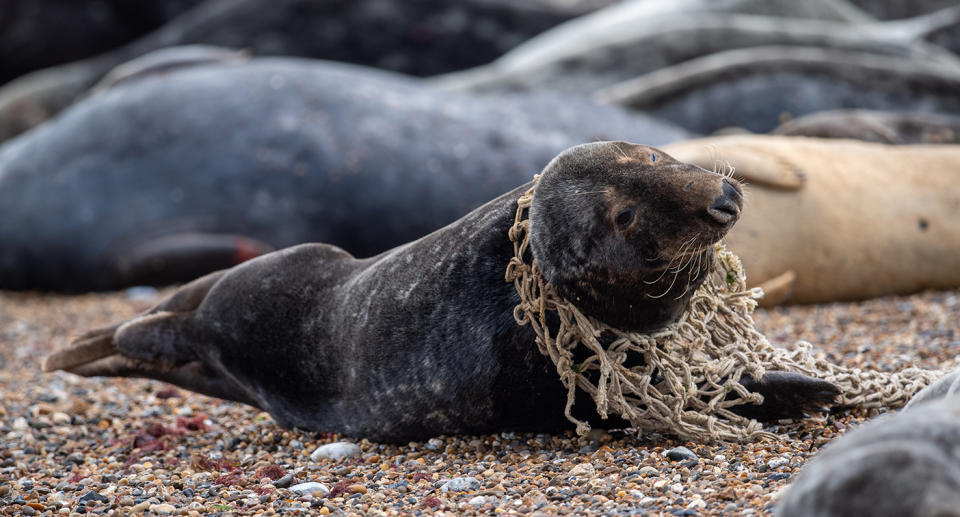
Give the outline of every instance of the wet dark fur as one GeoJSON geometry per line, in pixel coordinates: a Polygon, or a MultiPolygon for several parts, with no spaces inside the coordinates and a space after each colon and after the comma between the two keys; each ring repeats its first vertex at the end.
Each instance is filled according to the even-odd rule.
{"type": "MultiPolygon", "coordinates": [[[[563,416],[565,392],[551,363],[536,349],[533,330],[514,321],[512,313],[519,300],[513,285],[504,281],[504,270],[514,251],[506,235],[514,219],[517,198],[530,187],[526,184],[486,204],[456,222],[421,239],[369,259],[358,260],[338,248],[321,244],[302,245],[275,252],[188,284],[145,316],[82,336],[71,348],[48,357],[44,367],[88,375],[130,375],[163,379],[200,392],[248,403],[268,411],[280,425],[340,433],[386,441],[419,439],[443,433],[477,433],[509,430],[556,431],[570,426],[563,416]]],[[[723,177],[677,161],[651,147],[605,142],[579,146],[565,152],[548,165],[536,191],[531,215],[533,253],[550,280],[587,312],[624,328],[651,330],[672,322],[704,275],[687,268],[676,278],[662,274],[683,241],[696,234],[707,244],[723,235],[734,222],[720,223],[708,213],[724,195],[723,177]],[[635,219],[621,227],[615,217],[626,205],[635,208],[635,219]],[[652,302],[643,296],[670,291],[652,302]]],[[[774,404],[763,416],[795,416],[829,401],[835,392],[831,384],[795,375],[772,373],[760,383],[742,381],[769,395],[774,404]]],[[[583,399],[575,409],[600,424],[591,403],[583,399]]]]}

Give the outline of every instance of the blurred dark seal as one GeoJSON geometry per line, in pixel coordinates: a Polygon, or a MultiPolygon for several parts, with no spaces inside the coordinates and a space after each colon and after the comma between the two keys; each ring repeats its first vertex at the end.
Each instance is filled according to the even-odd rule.
{"type": "Polygon", "coordinates": [[[960,116],[931,113],[894,111],[888,112],[865,110],[833,110],[815,113],[787,121],[777,128],[771,133],[788,136],[805,136],[823,138],[851,139],[897,145],[910,144],[960,144],[960,116]]]}
{"type": "MultiPolygon", "coordinates": [[[[255,0],[165,0],[161,2],[130,2],[126,0],[91,0],[40,2],[29,0],[4,0],[0,15],[0,65],[13,64],[38,48],[50,47],[76,61],[27,74],[0,88],[0,142],[49,118],[70,105],[116,65],[169,46],[202,44],[237,48],[253,55],[319,58],[366,65],[414,75],[432,75],[479,65],[489,61],[540,31],[614,0],[592,0],[573,2],[561,0],[343,0],[255,0]],[[132,36],[147,31],[134,28],[133,15],[160,11],[166,24],[118,48],[88,45],[97,29],[91,26],[86,39],[70,38],[71,45],[57,45],[87,19],[69,13],[99,10],[107,19],[101,21],[101,32],[124,31],[132,36]],[[43,22],[59,14],[70,22],[43,22]]],[[[21,66],[10,71],[11,77],[28,70],[21,66]]]]}
{"type": "MultiPolygon", "coordinates": [[[[202,393],[248,403],[269,412],[280,425],[397,442],[453,433],[481,433],[510,430],[559,431],[571,425],[564,416],[566,392],[548,359],[537,350],[534,330],[517,324],[512,313],[520,298],[512,283],[505,282],[505,269],[514,252],[508,233],[527,184],[508,192],[430,235],[372,258],[358,260],[337,247],[313,243],[278,251],[189,283],[151,311],[115,326],[91,331],[45,360],[45,370],[63,369],[82,375],[140,376],[165,380],[202,393]]],[[[573,147],[551,161],[537,185],[529,213],[532,257],[541,265],[544,276],[584,312],[628,330],[652,331],[673,322],[705,277],[713,246],[738,219],[743,194],[735,181],[676,160],[655,148],[621,142],[600,142],[573,147]],[[703,254],[696,264],[673,275],[663,274],[680,254],[703,254]]],[[[798,416],[808,407],[821,405],[835,394],[832,384],[795,374],[769,372],[759,383],[745,377],[739,381],[766,396],[764,405],[751,407],[754,416],[798,416]]]]}
{"type": "Polygon", "coordinates": [[[878,417],[829,444],[805,466],[777,505],[777,517],[799,517],[803,516],[842,517],[856,515],[869,515],[879,517],[922,517],[931,516],[954,517],[960,515],[960,399],[955,386],[959,373],[955,370],[936,383],[919,392],[904,410],[878,417]]]}
{"type": "Polygon", "coordinates": [[[329,242],[359,256],[369,256],[417,238],[452,221],[532,175],[562,149],[579,143],[623,137],[659,144],[684,139],[690,133],[652,118],[582,100],[545,95],[484,97],[440,92],[409,78],[348,65],[296,59],[267,58],[151,73],[141,71],[80,103],[57,119],[0,146],[0,289],[108,290],[134,284],[185,281],[273,249],[305,242],[329,242]]]}

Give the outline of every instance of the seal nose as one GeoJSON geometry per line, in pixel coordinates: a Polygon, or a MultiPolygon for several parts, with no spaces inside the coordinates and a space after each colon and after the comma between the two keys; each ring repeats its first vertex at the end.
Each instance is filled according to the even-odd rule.
{"type": "Polygon", "coordinates": [[[742,194],[739,188],[723,178],[722,183],[722,194],[716,198],[707,210],[708,214],[718,223],[722,225],[728,225],[739,217],[742,200],[742,194]]]}

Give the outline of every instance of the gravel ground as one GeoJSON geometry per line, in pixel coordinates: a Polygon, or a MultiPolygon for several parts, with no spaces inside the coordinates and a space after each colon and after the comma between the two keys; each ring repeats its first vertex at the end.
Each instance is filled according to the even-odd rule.
{"type": "MultiPolygon", "coordinates": [[[[127,317],[149,306],[149,291],[71,297],[0,292],[0,514],[16,515],[89,513],[216,514],[298,513],[347,515],[494,514],[555,515],[766,515],[804,462],[823,445],[872,415],[865,411],[845,411],[825,419],[775,427],[791,437],[780,443],[699,445],[657,435],[636,438],[617,431],[595,431],[588,437],[517,434],[442,437],[401,446],[358,441],[356,453],[337,460],[310,456],[319,446],[342,441],[335,435],[289,431],[275,426],[268,415],[248,407],[193,394],[158,382],[129,379],[86,379],[62,373],[42,374],[38,368],[43,355],[85,329],[127,317]],[[294,491],[302,483],[316,483],[294,491]]],[[[788,345],[801,338],[818,345],[835,362],[890,370],[912,365],[936,367],[960,351],[960,290],[862,302],[757,311],[758,324],[774,343],[788,345]]]]}

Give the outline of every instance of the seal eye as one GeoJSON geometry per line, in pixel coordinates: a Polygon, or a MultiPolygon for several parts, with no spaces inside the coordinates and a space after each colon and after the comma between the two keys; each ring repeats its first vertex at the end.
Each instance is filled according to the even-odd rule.
{"type": "Polygon", "coordinates": [[[653,162],[657,162],[659,158],[658,157],[656,153],[651,152],[649,155],[650,161],[653,162]]]}
{"type": "Polygon", "coordinates": [[[635,214],[635,210],[632,208],[627,208],[618,212],[615,218],[615,221],[619,228],[623,228],[629,225],[633,221],[635,214]]]}

